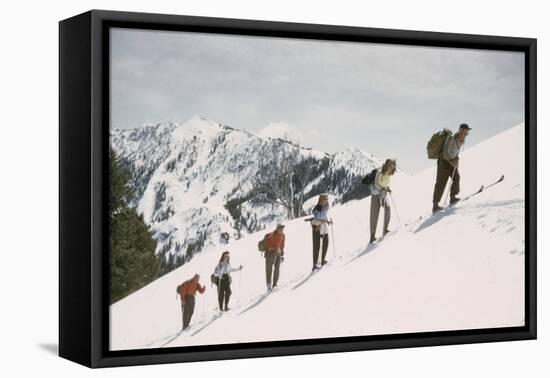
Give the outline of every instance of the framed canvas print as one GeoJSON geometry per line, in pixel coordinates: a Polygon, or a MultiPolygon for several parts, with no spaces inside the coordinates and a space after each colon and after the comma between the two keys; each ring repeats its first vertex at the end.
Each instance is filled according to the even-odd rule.
{"type": "Polygon", "coordinates": [[[99,367],[528,339],[536,338],[536,39],[102,11],[92,11],[60,22],[60,356],[88,366],[99,367]]]}

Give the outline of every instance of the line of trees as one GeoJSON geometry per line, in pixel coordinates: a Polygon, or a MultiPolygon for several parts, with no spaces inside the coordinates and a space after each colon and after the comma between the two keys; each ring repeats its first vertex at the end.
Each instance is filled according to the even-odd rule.
{"type": "Polygon", "coordinates": [[[129,206],[133,194],[128,184],[128,178],[121,168],[120,164],[112,148],[109,155],[109,219],[110,223],[109,234],[109,244],[110,274],[109,285],[110,303],[112,304],[144,286],[159,277],[160,267],[160,260],[155,254],[156,242],[152,237],[150,230],[142,216],[137,213],[135,209],[129,206]]]}

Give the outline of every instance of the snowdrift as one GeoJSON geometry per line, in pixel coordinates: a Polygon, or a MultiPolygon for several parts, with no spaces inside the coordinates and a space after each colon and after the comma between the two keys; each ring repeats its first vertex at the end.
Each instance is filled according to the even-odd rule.
{"type": "Polygon", "coordinates": [[[242,272],[233,273],[231,311],[221,315],[217,309],[216,287],[210,287],[209,278],[223,250],[218,248],[205,251],[183,266],[110,307],[110,348],[114,350],[332,337],[517,326],[524,325],[524,200],[524,128],[523,123],[461,153],[462,196],[476,192],[482,184],[488,184],[505,174],[504,181],[438,215],[431,216],[431,200],[435,178],[435,167],[411,176],[400,175],[391,183],[396,207],[392,209],[391,234],[374,244],[368,245],[370,198],[331,208],[329,214],[334,220],[334,234],[328,254],[329,265],[312,275],[311,230],[301,218],[288,222],[286,227],[287,247],[278,289],[265,295],[264,260],[255,247],[265,231],[228,243],[232,266],[244,265],[242,272]],[[180,302],[175,293],[176,286],[198,272],[208,287],[204,295],[197,294],[195,313],[190,327],[182,333],[180,302]]]}

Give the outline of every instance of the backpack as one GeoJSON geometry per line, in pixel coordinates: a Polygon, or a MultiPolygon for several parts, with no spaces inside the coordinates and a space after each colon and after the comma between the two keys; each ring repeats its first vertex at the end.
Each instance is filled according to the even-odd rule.
{"type": "Polygon", "coordinates": [[[266,252],[267,248],[266,246],[265,239],[263,239],[258,242],[258,251],[262,252],[266,252]]]}
{"type": "Polygon", "coordinates": [[[267,250],[266,239],[269,234],[266,234],[263,239],[258,242],[258,251],[263,252],[261,253],[267,252],[267,250]]]}
{"type": "Polygon", "coordinates": [[[434,133],[428,142],[427,147],[427,153],[429,159],[439,159],[442,155],[445,142],[448,136],[452,135],[452,131],[446,128],[442,130],[434,133]]]}
{"type": "Polygon", "coordinates": [[[378,169],[376,168],[369,173],[361,180],[361,183],[365,185],[373,185],[375,180],[376,175],[378,171],[378,169]]]}
{"type": "Polygon", "coordinates": [[[183,283],[177,286],[176,291],[177,294],[176,299],[178,296],[182,297],[181,292],[181,290],[186,283],[186,282],[183,283]]]}
{"type": "Polygon", "coordinates": [[[220,278],[215,275],[216,271],[220,265],[222,263],[218,263],[216,266],[215,270],[214,268],[214,273],[212,273],[210,277],[211,280],[211,284],[213,284],[217,286],[220,284],[220,278]]]}

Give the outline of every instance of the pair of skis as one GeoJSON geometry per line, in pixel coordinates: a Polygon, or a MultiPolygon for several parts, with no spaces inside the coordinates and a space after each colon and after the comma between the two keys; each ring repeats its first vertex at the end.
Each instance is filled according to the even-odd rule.
{"type": "MultiPolygon", "coordinates": [[[[494,186],[504,181],[504,176],[503,174],[500,178],[493,182],[487,185],[481,185],[481,187],[476,191],[461,199],[459,202],[462,202],[467,200],[481,193],[489,188],[494,186]]],[[[444,212],[454,206],[454,204],[450,204],[438,212],[432,213],[432,215],[445,213],[444,212]]],[[[412,223],[410,222],[409,222],[404,225],[407,226],[412,223]]],[[[421,216],[417,219],[420,221],[423,217],[421,216]]]]}
{"type": "Polygon", "coordinates": [[[461,199],[460,202],[466,201],[467,200],[476,195],[477,195],[491,187],[495,186],[496,185],[504,180],[504,175],[502,175],[499,179],[492,183],[488,185],[481,185],[481,186],[478,191],[475,192],[461,199]]]}

